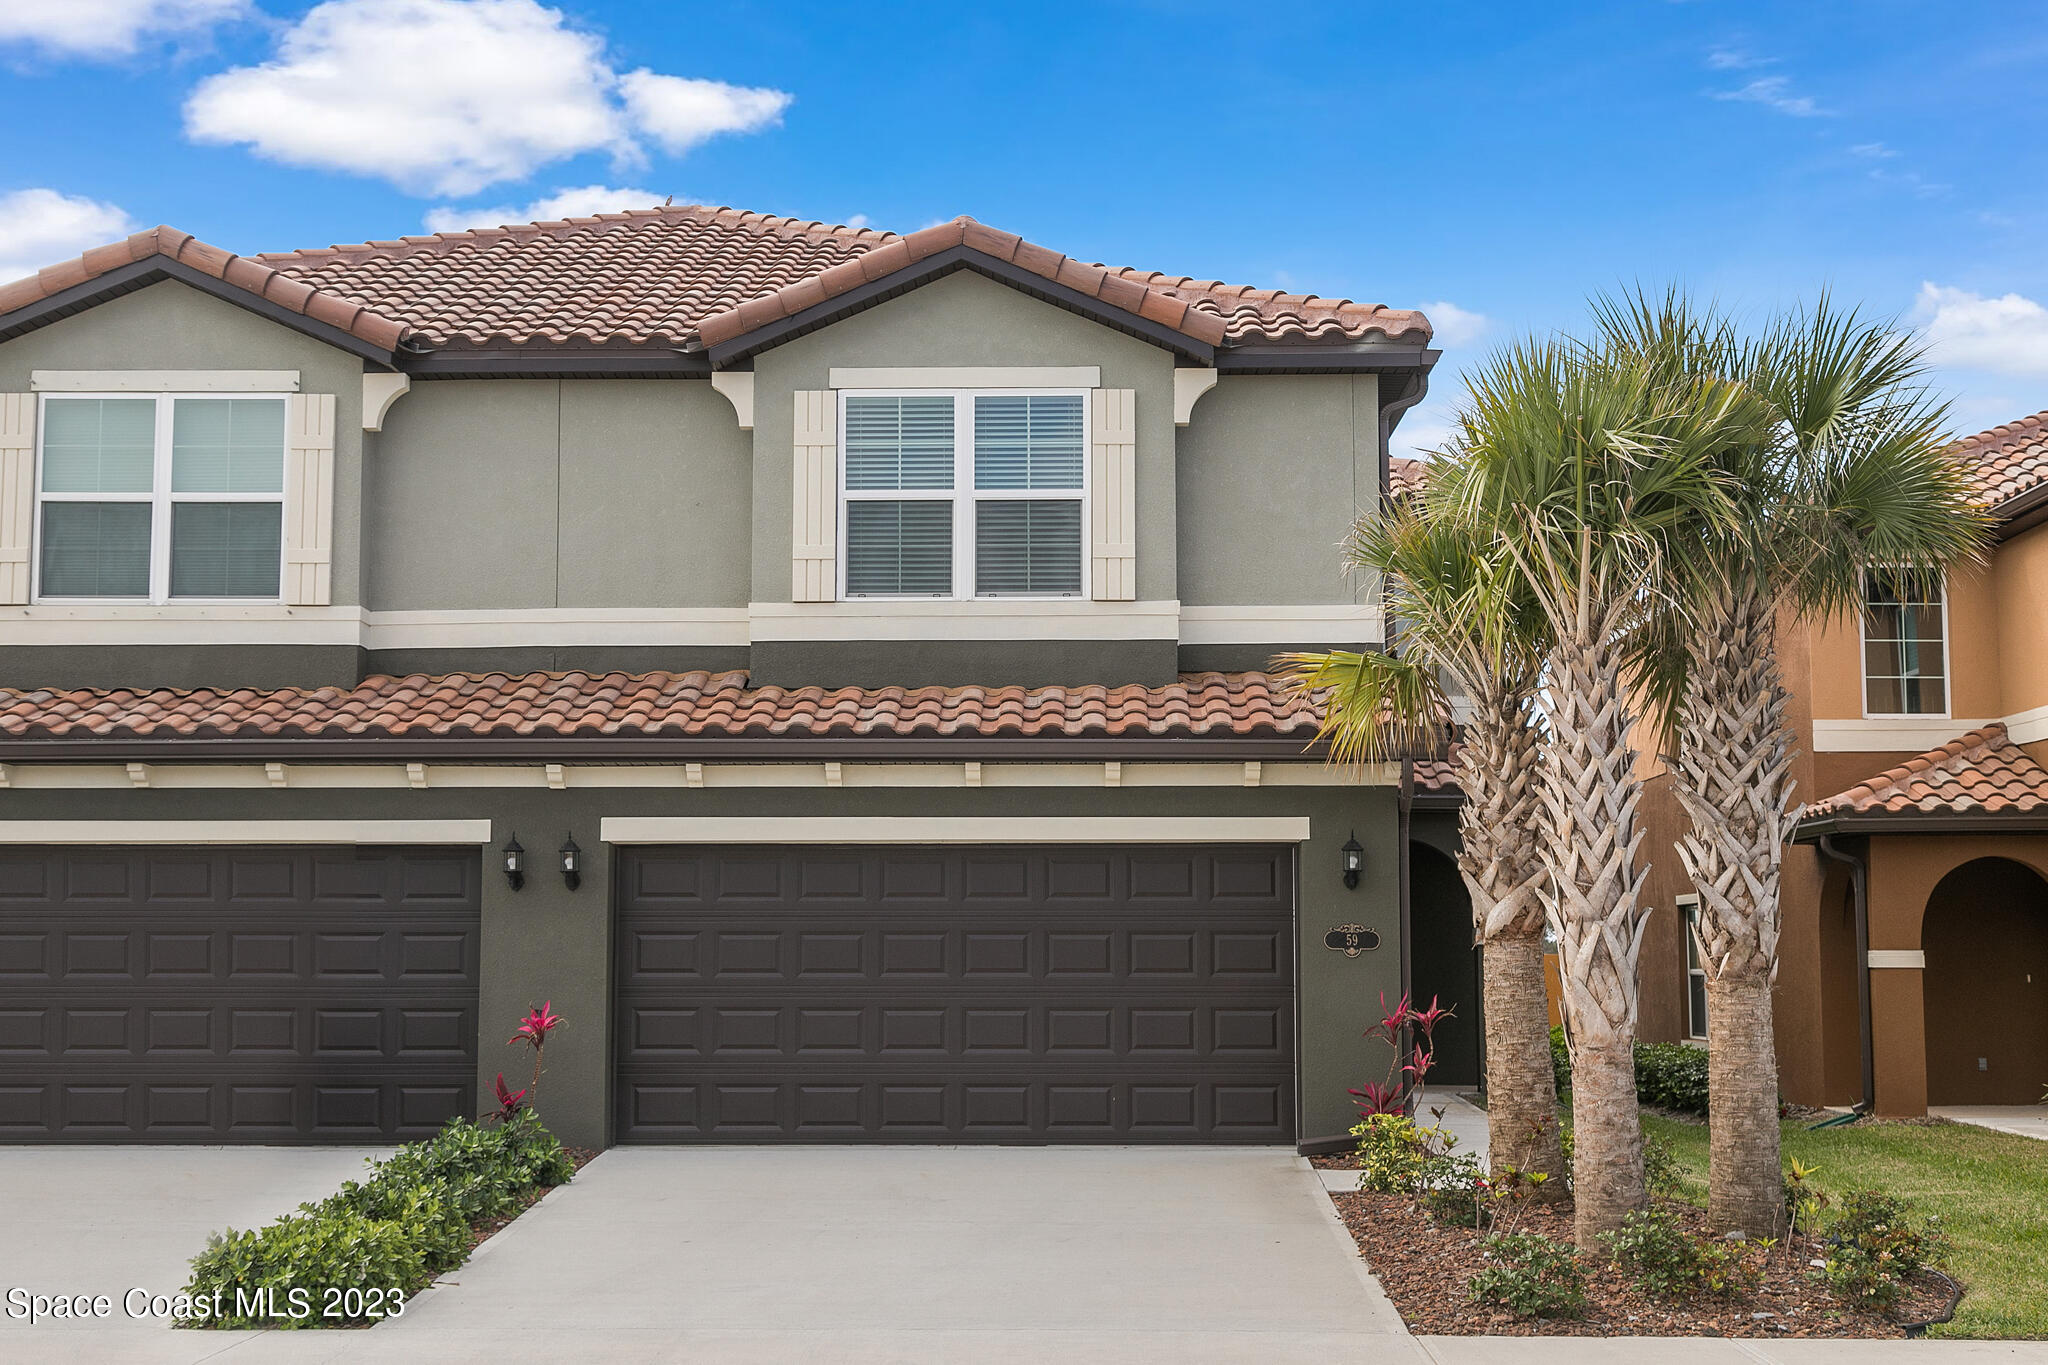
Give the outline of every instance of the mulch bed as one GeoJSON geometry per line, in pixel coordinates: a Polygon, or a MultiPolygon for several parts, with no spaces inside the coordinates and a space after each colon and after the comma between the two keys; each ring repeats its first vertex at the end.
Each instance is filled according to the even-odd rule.
{"type": "MultiPolygon", "coordinates": [[[[1648,1297],[1603,1255],[1585,1259],[1587,1312],[1576,1320],[1522,1319],[1498,1307],[1474,1303],[1467,1295],[1467,1282],[1484,1264],[1477,1230],[1437,1222],[1408,1196],[1360,1192],[1331,1194],[1369,1267],[1414,1333],[1429,1335],[1523,1335],[1897,1338],[1907,1335],[1901,1323],[1925,1321],[1946,1309],[1951,1290],[1932,1276],[1915,1285],[1891,1318],[1849,1308],[1809,1276],[1809,1250],[1751,1248],[1748,1259],[1763,1272],[1757,1293],[1741,1300],[1699,1299],[1674,1303],[1648,1297]]],[[[1525,1210],[1515,1228],[1569,1243],[1573,1225],[1569,1201],[1525,1210]]],[[[1685,1203],[1667,1203],[1693,1231],[1704,1232],[1705,1212],[1685,1203]]]]}
{"type": "MultiPolygon", "coordinates": [[[[519,1197],[518,1206],[510,1213],[473,1225],[472,1234],[471,1253],[485,1241],[508,1225],[553,1190],[562,1186],[548,1187],[534,1186],[519,1197]]],[[[564,1147],[565,1151],[571,1159],[575,1170],[579,1171],[599,1154],[598,1150],[575,1147],[564,1147]]]]}

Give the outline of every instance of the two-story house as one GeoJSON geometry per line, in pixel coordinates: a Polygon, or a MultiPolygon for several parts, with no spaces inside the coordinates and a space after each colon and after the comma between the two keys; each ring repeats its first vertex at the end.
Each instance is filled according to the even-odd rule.
{"type": "Polygon", "coordinates": [[[676,208],[244,258],[160,227],[0,290],[0,1135],[17,1140],[329,1141],[417,1136],[487,1096],[515,1016],[546,999],[568,1020],[549,1050],[540,1108],[567,1141],[1314,1141],[1349,1128],[1348,1086],[1378,1074],[1358,1035],[1409,978],[1408,837],[1447,845],[1448,816],[1410,811],[1400,765],[1341,772],[1310,748],[1316,716],[1261,670],[1276,651],[1380,642],[1373,586],[1342,579],[1335,547],[1386,486],[1388,436],[1437,358],[1421,314],[1083,263],[964,218],[903,236],[703,207],[676,208]]]}
{"type": "MultiPolygon", "coordinates": [[[[1966,438],[1957,451],[1975,464],[1996,525],[1985,561],[1940,575],[1873,573],[1860,618],[1785,622],[1780,637],[1798,756],[1794,770],[1804,808],[1784,865],[1783,930],[1776,1010],[1781,1088],[1788,1099],[1809,1104],[1872,1104],[1881,1115],[1918,1115],[1932,1105],[2034,1104],[2048,1087],[2048,758],[2048,412],[1966,438]]],[[[1704,975],[1683,925],[1695,902],[1671,847],[1684,819],[1662,776],[1652,778],[1647,822],[1654,935],[1643,953],[1645,1034],[1668,1037],[1706,1036],[1704,975]]]]}

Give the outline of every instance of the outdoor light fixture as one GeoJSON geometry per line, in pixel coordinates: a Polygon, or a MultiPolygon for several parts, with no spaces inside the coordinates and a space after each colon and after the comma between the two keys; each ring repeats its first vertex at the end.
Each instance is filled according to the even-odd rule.
{"type": "Polygon", "coordinates": [[[1344,885],[1349,889],[1357,889],[1364,864],[1364,850],[1357,840],[1354,832],[1341,849],[1344,885]]]}
{"type": "Polygon", "coordinates": [[[559,851],[560,865],[567,888],[573,891],[579,887],[580,881],[582,851],[570,835],[559,851]]]}
{"type": "Polygon", "coordinates": [[[523,887],[524,879],[524,855],[525,851],[514,834],[503,848],[503,867],[512,889],[516,891],[523,887]]]}

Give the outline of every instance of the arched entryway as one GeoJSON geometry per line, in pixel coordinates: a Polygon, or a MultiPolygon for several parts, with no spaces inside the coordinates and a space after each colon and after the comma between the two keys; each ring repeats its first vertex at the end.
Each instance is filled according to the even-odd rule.
{"type": "Polygon", "coordinates": [[[1432,1086],[1477,1087],[1481,1081],[1482,1001],[1478,951],[1473,946],[1472,918],[1468,892],[1451,856],[1430,845],[1412,841],[1410,868],[1411,983],[1415,1002],[1426,1007],[1433,997],[1456,1013],[1436,1031],[1436,1062],[1428,1080],[1432,1086]]]}
{"type": "Polygon", "coordinates": [[[1938,883],[1928,901],[1922,928],[1928,1103],[1932,1105],[2036,1104],[2048,1088],[2048,881],[2025,865],[2005,858],[1981,858],[1954,869],[1938,883]]]}

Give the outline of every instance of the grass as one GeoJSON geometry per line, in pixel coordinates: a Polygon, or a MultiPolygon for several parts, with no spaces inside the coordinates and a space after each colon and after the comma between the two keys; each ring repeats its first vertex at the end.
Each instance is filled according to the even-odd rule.
{"type": "MultiPolygon", "coordinates": [[[[1932,1329],[1937,1336],[2032,1339],[2048,1336],[2048,1142],[1959,1124],[1892,1124],[1867,1122],[1810,1132],[1802,1122],[1783,1125],[1783,1154],[1817,1168],[1812,1184],[1831,1197],[1855,1189],[1877,1189],[1908,1200],[1916,1212],[1937,1215],[1956,1246],[1948,1271],[1968,1287],[1953,1323],[1932,1329]]],[[[1706,1126],[1645,1114],[1644,1129],[1667,1142],[1689,1174],[1694,1202],[1704,1203],[1709,1139],[1706,1126]]]]}

